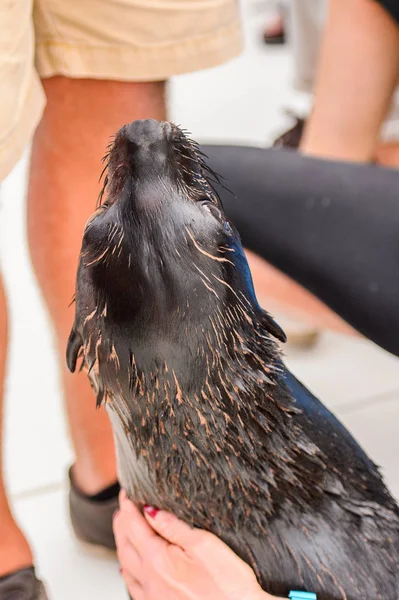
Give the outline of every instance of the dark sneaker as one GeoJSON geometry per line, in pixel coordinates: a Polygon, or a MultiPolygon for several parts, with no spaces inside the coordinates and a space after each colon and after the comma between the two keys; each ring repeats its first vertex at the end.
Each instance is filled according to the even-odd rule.
{"type": "Polygon", "coordinates": [[[118,484],[116,483],[102,493],[92,497],[84,494],[74,485],[71,470],[69,472],[70,485],[69,498],[69,508],[71,523],[76,536],[80,541],[112,550],[116,549],[112,526],[113,514],[119,509],[118,494],[120,489],[118,484]]]}
{"type": "Polygon", "coordinates": [[[285,44],[285,27],[284,16],[282,12],[276,15],[274,19],[268,23],[263,33],[263,40],[265,44],[270,45],[285,44]]]}
{"type": "Polygon", "coordinates": [[[48,600],[48,598],[43,584],[40,580],[36,578],[34,566],[16,571],[0,578],[0,600],[48,600]]]}
{"type": "Polygon", "coordinates": [[[278,34],[270,34],[266,32],[263,35],[263,39],[265,44],[268,45],[281,45],[285,44],[285,34],[286,33],[282,32],[278,34]]]}
{"type": "Polygon", "coordinates": [[[296,122],[294,126],[285,132],[277,138],[273,143],[273,147],[278,148],[289,148],[296,149],[299,147],[300,143],[303,133],[305,125],[305,120],[300,118],[296,118],[296,122]]]}

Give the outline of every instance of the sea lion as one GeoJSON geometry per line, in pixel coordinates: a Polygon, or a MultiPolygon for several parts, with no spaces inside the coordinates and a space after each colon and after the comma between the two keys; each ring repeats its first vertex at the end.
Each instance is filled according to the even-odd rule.
{"type": "Polygon", "coordinates": [[[169,510],[190,524],[215,532],[253,567],[261,585],[269,593],[284,596],[293,588],[316,592],[321,600],[398,600],[399,510],[375,466],[344,427],[284,366],[277,340],[285,341],[284,332],[257,303],[250,273],[238,233],[226,217],[213,183],[217,176],[210,170],[197,144],[174,124],[145,119],[122,127],[111,144],[106,159],[104,192],[99,207],[85,227],[77,279],[75,319],[68,344],[67,359],[69,369],[74,372],[80,354],[97,395],[97,403],[106,405],[115,433],[121,484],[135,502],[169,510]]]}

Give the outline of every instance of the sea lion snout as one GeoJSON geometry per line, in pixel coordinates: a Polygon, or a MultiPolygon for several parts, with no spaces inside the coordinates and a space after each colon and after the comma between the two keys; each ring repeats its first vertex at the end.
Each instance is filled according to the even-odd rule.
{"type": "Polygon", "coordinates": [[[127,137],[125,138],[137,145],[137,147],[150,144],[155,144],[163,141],[168,138],[172,128],[171,124],[168,122],[158,121],[154,119],[146,119],[142,120],[137,120],[129,124],[120,131],[127,137]]]}
{"type": "MultiPolygon", "coordinates": [[[[167,205],[179,211],[184,210],[193,211],[193,204],[214,204],[213,215],[219,215],[220,204],[212,184],[218,181],[218,177],[207,165],[197,143],[187,137],[186,132],[173,123],[148,119],[135,121],[122,127],[108,146],[108,152],[104,158],[106,175],[100,201],[105,209],[117,201],[122,209],[138,218],[146,213],[153,220],[159,212],[167,205]],[[104,192],[106,196],[106,203],[102,202],[104,192]]],[[[205,212],[201,209],[203,216],[205,212]]]]}
{"type": "Polygon", "coordinates": [[[121,128],[116,137],[114,150],[118,151],[119,147],[126,156],[135,166],[139,160],[144,160],[149,162],[148,167],[152,166],[161,158],[163,165],[170,150],[170,140],[172,125],[168,122],[164,122],[150,119],[135,121],[121,128]]]}
{"type": "Polygon", "coordinates": [[[167,122],[158,121],[153,119],[135,121],[122,127],[117,133],[109,153],[109,173],[111,178],[115,175],[119,179],[131,178],[132,181],[145,184],[149,181],[153,182],[166,175],[168,160],[172,150],[172,143],[171,139],[172,125],[167,122]]]}

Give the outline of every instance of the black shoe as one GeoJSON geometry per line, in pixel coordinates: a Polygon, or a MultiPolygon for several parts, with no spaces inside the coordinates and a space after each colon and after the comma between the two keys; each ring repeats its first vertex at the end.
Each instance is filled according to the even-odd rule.
{"type": "Polygon", "coordinates": [[[285,31],[285,19],[284,10],[275,15],[274,19],[267,25],[263,33],[263,40],[265,44],[269,45],[273,45],[284,44],[286,40],[285,31]]]}
{"type": "Polygon", "coordinates": [[[300,118],[296,118],[296,122],[294,126],[282,134],[273,142],[272,146],[276,148],[287,148],[298,149],[303,133],[306,122],[305,120],[300,118]]]}
{"type": "Polygon", "coordinates": [[[72,468],[69,472],[70,485],[69,498],[69,509],[71,522],[76,536],[79,540],[87,543],[103,547],[110,550],[116,550],[116,546],[113,533],[112,525],[113,515],[119,508],[118,496],[120,489],[118,482],[114,484],[96,496],[88,496],[81,492],[74,484],[72,474],[72,468]]]}
{"type": "Polygon", "coordinates": [[[280,45],[284,44],[286,40],[284,30],[283,32],[276,34],[270,34],[266,32],[263,35],[263,40],[266,45],[280,45]]]}
{"type": "Polygon", "coordinates": [[[36,578],[34,566],[33,567],[18,570],[0,578],[0,600],[48,600],[48,598],[43,584],[40,580],[36,578]]]}

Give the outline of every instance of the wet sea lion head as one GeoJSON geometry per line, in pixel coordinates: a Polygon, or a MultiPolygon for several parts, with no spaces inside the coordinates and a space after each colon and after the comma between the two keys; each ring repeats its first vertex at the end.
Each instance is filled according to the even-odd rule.
{"type": "Polygon", "coordinates": [[[73,371],[80,346],[84,348],[85,360],[94,363],[102,352],[118,356],[118,360],[136,361],[140,369],[150,373],[166,364],[183,380],[192,378],[191,367],[196,367],[197,375],[205,370],[204,352],[220,352],[233,355],[245,328],[251,335],[254,327],[270,339],[270,349],[274,351],[273,338],[285,339],[283,332],[268,314],[261,309],[256,300],[250,273],[237,231],[227,218],[215,188],[221,180],[208,166],[199,146],[174,124],[152,120],[141,120],[122,127],[116,135],[105,158],[105,179],[98,209],[87,223],[84,234],[77,284],[76,318],[68,349],[68,364],[73,371]],[[239,336],[233,339],[232,330],[239,336]]]}

